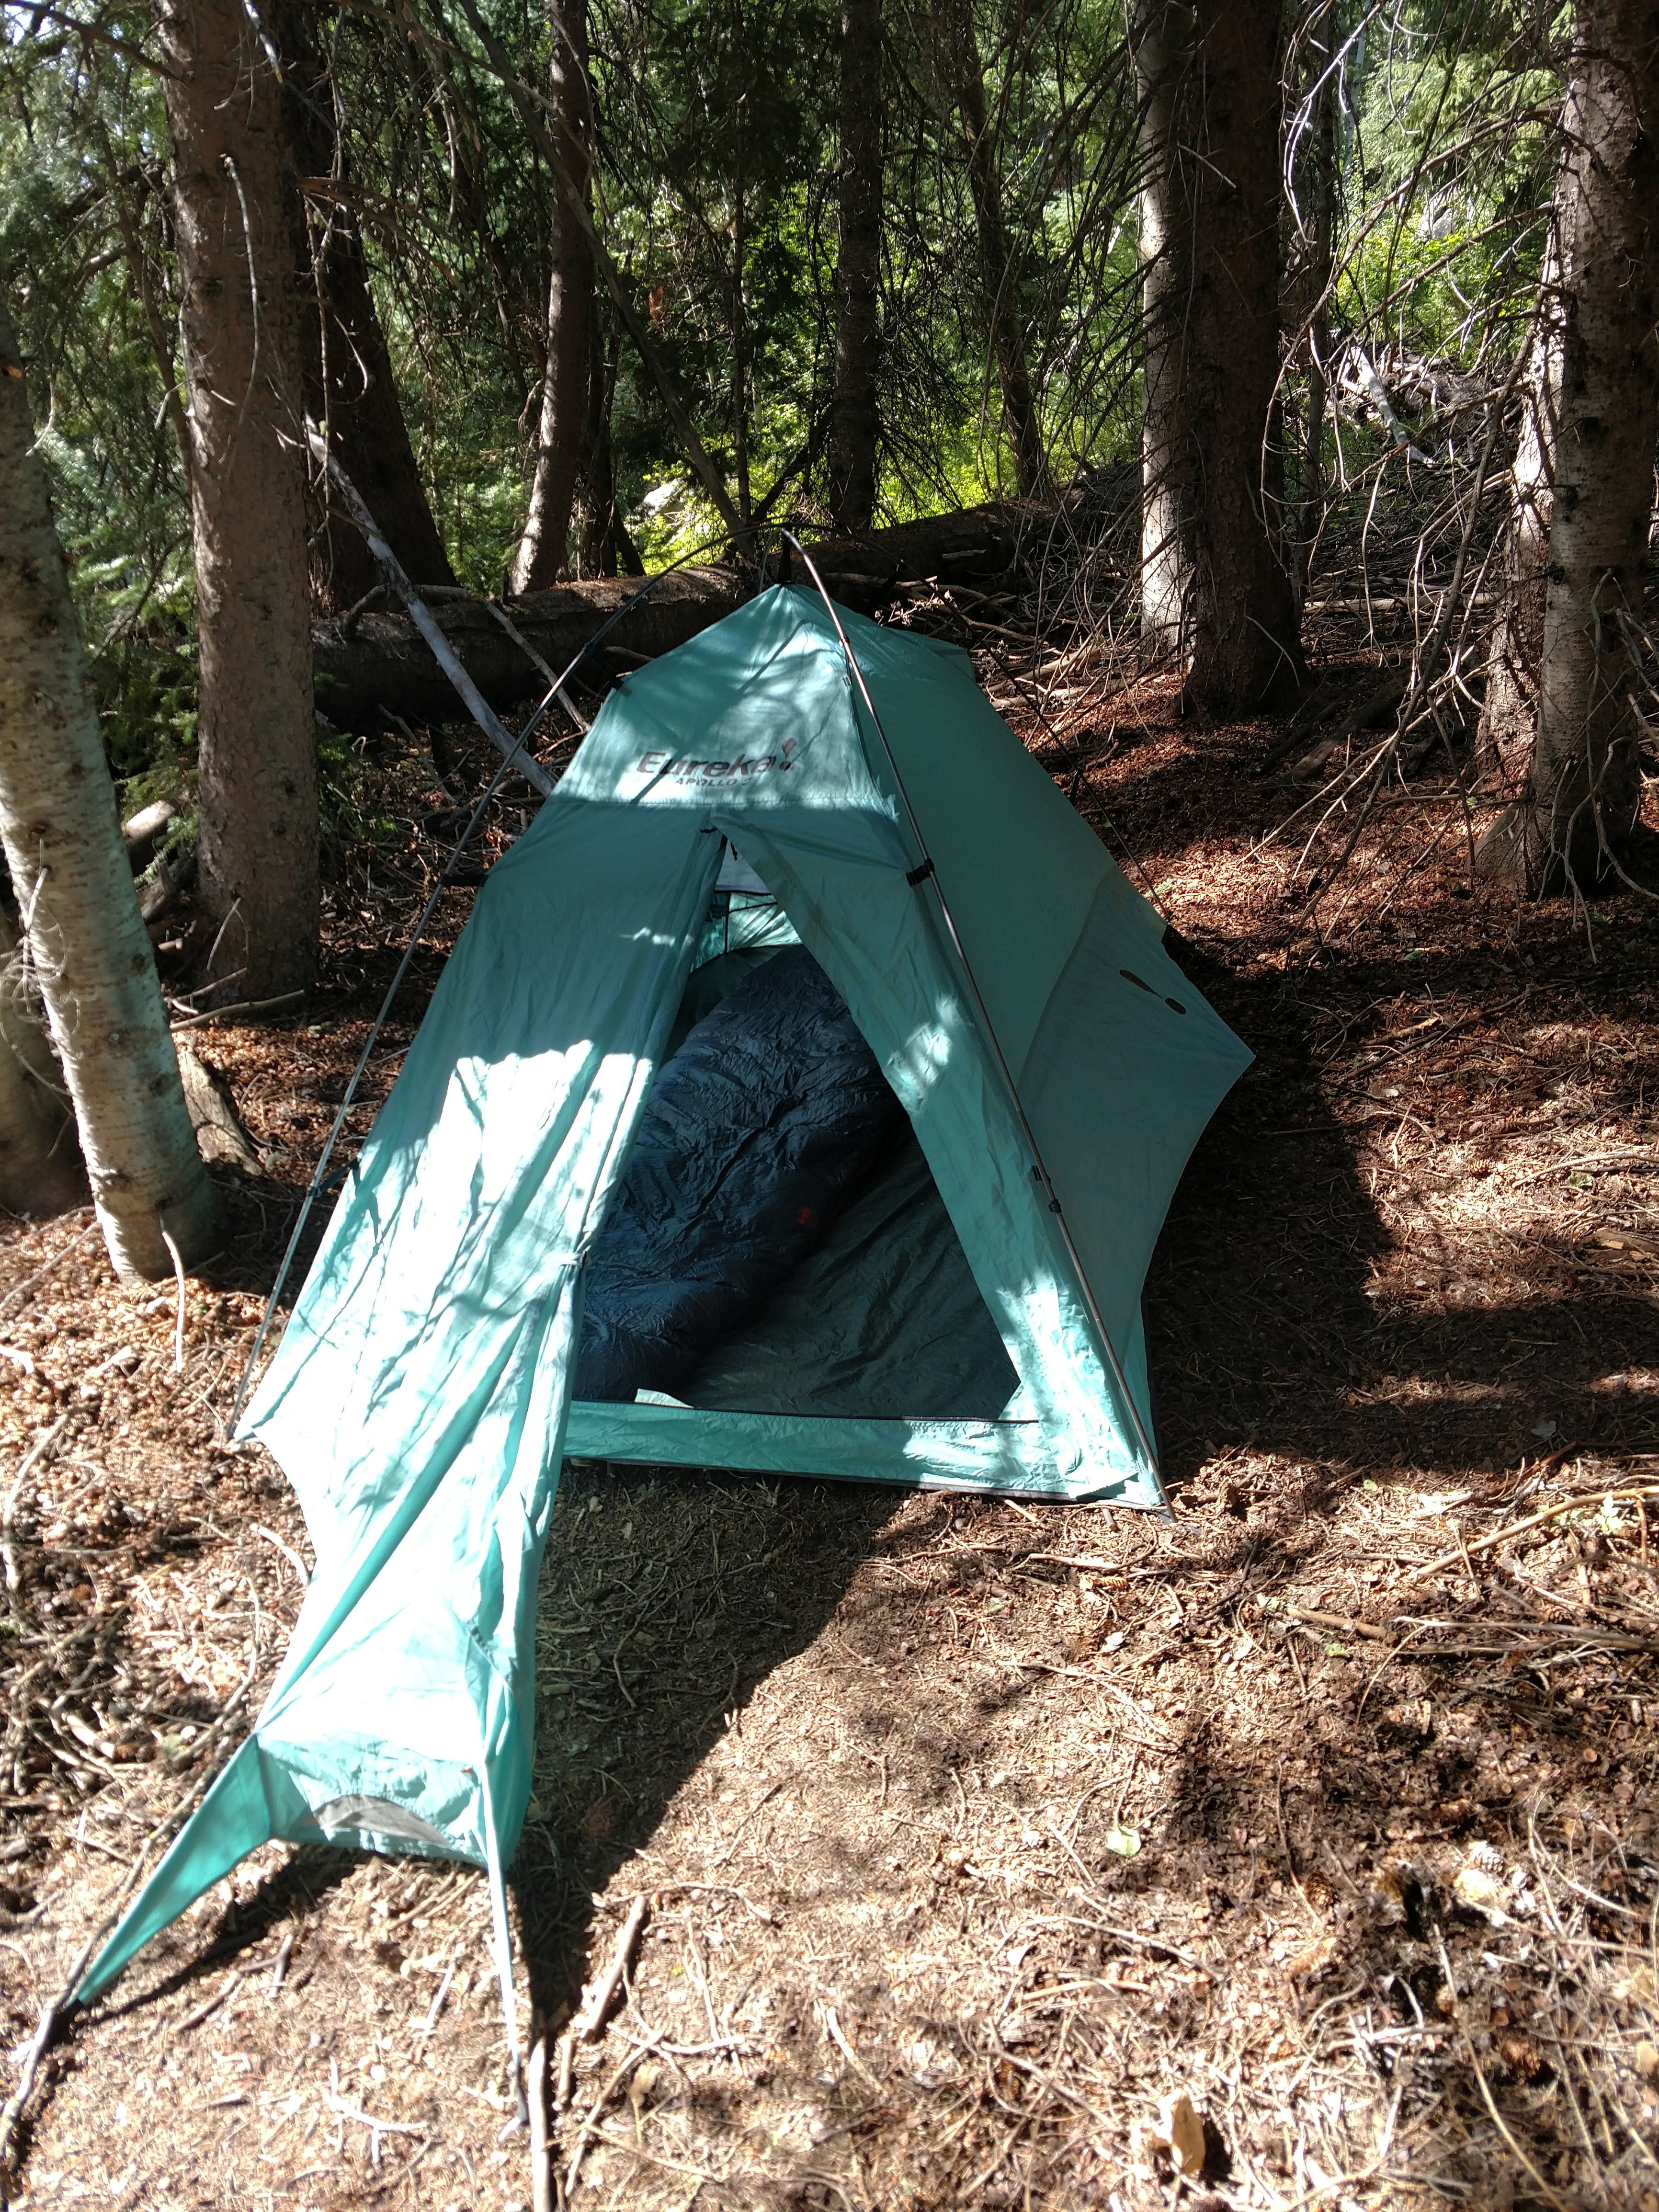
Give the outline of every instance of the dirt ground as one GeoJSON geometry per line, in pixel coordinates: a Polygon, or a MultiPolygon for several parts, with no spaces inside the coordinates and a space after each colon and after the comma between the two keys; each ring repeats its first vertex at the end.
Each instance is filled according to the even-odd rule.
{"type": "MultiPolygon", "coordinates": [[[[1659,2207],[1659,1835],[1654,1729],[1659,1640],[1659,906],[1626,892],[1578,915],[1471,888],[1460,811],[1443,773],[1389,791],[1321,949],[1297,921],[1294,783],[1258,772],[1279,726],[1194,727],[1160,683],[1051,703],[1063,744],[1019,708],[996,668],[989,688],[1188,939],[1192,975],[1258,1055],[1205,1138],[1178,1194],[1146,1297],[1158,1422],[1174,1518],[579,1462],[565,1471],[544,1577],[536,1794],[514,1880],[522,2002],[552,2048],[641,1898],[646,1917],[609,2020],[571,2053],[551,2153],[561,2200],[580,2207],[1659,2207]]],[[[422,755],[386,754],[375,831],[340,844],[323,984],[296,1020],[190,1032],[234,1090],[264,1172],[219,1169],[232,1234],[179,1321],[173,1291],[116,1288],[88,1214],[0,1232],[6,1736],[0,1766],[0,1979],[12,2069],[142,1849],[243,1728],[284,1647],[310,1553],[284,1477],[224,1425],[283,1240],[433,858],[441,800],[422,755]]],[[[533,2162],[514,2109],[482,1877],[466,1869],[274,1848],[218,1886],[49,2055],[21,2125],[9,2201],[17,2207],[528,2208],[533,2162]]],[[[362,1134],[438,969],[419,961],[350,1127],[362,1134]]],[[[1376,673],[1353,655],[1329,679],[1359,692],[1376,673]]],[[[471,896],[455,891],[438,917],[441,948],[471,896]]]]}

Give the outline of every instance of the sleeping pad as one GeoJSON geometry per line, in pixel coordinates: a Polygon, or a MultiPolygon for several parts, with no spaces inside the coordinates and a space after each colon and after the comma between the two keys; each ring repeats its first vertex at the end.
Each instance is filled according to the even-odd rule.
{"type": "Polygon", "coordinates": [[[842,1204],[908,1128],[907,1117],[841,997],[811,955],[797,945],[775,954],[701,1021],[652,1084],[620,1185],[588,1259],[574,1397],[591,1401],[630,1401],[642,1386],[672,1394],[711,1348],[816,1246],[842,1204]]]}

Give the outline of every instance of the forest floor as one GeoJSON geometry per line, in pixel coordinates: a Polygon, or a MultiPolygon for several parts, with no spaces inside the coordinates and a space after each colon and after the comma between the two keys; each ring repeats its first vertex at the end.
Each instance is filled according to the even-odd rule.
{"type": "MultiPolygon", "coordinates": [[[[620,2006],[576,2058],[553,2150],[565,2200],[581,2207],[1659,2207],[1659,907],[1624,894],[1582,914],[1472,889],[1446,778],[1395,787],[1356,867],[1363,897],[1317,958],[1285,893],[1297,787],[1257,771],[1280,726],[1194,726],[1155,680],[1112,696],[1110,728],[1072,713],[1054,771],[1199,949],[1194,976],[1258,1056],[1206,1134],[1177,1196],[1146,1298],[1171,1517],[589,1463],[566,1469],[544,1568],[536,1797],[514,1879],[523,2002],[552,2039],[641,1897],[648,1907],[620,2006]],[[1389,854],[1452,823],[1436,852],[1395,887],[1389,854]]],[[[21,2053],[147,1840],[257,1707],[298,1607],[308,1545],[286,1480],[259,1449],[229,1446],[224,1424],[288,1225],[436,850],[419,825],[441,805],[425,757],[408,752],[376,775],[382,829],[338,854],[324,979],[301,1020],[191,1032],[235,1091],[266,1172],[219,1171],[234,1231],[210,1281],[191,1284],[176,1365],[174,1292],[116,1288],[88,1214],[0,1232],[0,1410],[9,1620],[0,1620],[0,2000],[21,2053]]],[[[469,1870],[272,1847],[161,1938],[49,2058],[22,2136],[16,2206],[526,2208],[532,2159],[514,2114],[483,1879],[469,1870]]],[[[421,960],[351,1127],[362,1135],[438,969],[421,960]]],[[[1376,672],[1352,654],[1330,678],[1362,693],[1376,672]]]]}

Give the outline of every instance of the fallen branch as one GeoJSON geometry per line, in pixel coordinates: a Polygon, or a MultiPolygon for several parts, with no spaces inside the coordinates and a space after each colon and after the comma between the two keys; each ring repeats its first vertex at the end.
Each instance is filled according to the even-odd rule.
{"type": "Polygon", "coordinates": [[[568,2032],[573,2040],[590,2041],[599,2033],[636,1949],[649,1910],[649,1897],[643,1893],[636,1896],[619,1934],[605,1971],[586,1993],[584,2002],[568,2032]]]}
{"type": "Polygon", "coordinates": [[[391,585],[403,599],[410,619],[481,730],[526,781],[544,797],[551,794],[554,781],[506,730],[455,653],[392,550],[356,488],[315,425],[307,417],[305,439],[314,459],[325,471],[391,585]]]}
{"type": "Polygon", "coordinates": [[[1659,1496],[1659,1489],[1649,1485],[1638,1489],[1612,1492],[1581,1492],[1520,1521],[1509,1523],[1470,1544],[1463,1545],[1412,1571],[1403,1577],[1407,1583],[1419,1582],[1448,1567],[1462,1564],[1465,1559],[1579,1508],[1596,1504],[1632,1503],[1659,1496]]]}
{"type": "MultiPolygon", "coordinates": [[[[624,617],[593,658],[609,668],[619,661],[650,660],[688,641],[748,602],[755,580],[734,569],[689,565],[672,574],[560,585],[510,602],[511,636],[492,603],[471,597],[443,599],[428,608],[428,618],[483,698],[498,712],[536,700],[545,689],[539,665],[566,669],[615,617],[624,617]]],[[[314,624],[312,641],[319,708],[341,727],[404,719],[416,727],[458,720],[454,694],[423,635],[399,609],[314,624]]],[[[866,538],[833,540],[808,549],[836,602],[868,615],[885,603],[899,579],[938,576],[948,583],[1006,575],[1017,558],[1017,517],[1011,509],[994,505],[872,532],[866,538]]]]}
{"type": "Polygon", "coordinates": [[[548,2118],[548,2054],[545,2036],[537,2039],[530,2055],[526,2081],[531,2165],[532,2212],[554,2212],[555,2195],[548,2118]]]}

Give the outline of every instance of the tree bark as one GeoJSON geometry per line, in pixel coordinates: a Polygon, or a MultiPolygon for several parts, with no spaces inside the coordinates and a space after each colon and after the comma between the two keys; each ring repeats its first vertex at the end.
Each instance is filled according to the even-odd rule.
{"type": "MultiPolygon", "coordinates": [[[[525,531],[514,561],[510,589],[519,595],[551,585],[564,569],[577,477],[588,428],[595,270],[588,234],[556,183],[550,206],[551,263],[548,297],[545,368],[539,414],[537,451],[525,531]]],[[[592,215],[592,140],[586,0],[548,0],[552,45],[549,78],[552,135],[569,187],[592,215]]]]}
{"type": "Polygon", "coordinates": [[[749,434],[752,347],[746,293],[748,228],[743,138],[740,131],[738,136],[730,230],[732,249],[730,300],[730,405],[732,422],[732,470],[737,510],[746,530],[750,521],[752,508],[749,434]]]}
{"type": "MultiPolygon", "coordinates": [[[[562,670],[616,611],[638,597],[641,604],[617,626],[613,643],[628,658],[668,652],[745,603],[754,581],[734,570],[694,567],[645,585],[622,578],[559,586],[514,605],[513,623],[552,666],[562,670]]],[[[1018,516],[993,507],[929,520],[808,548],[833,597],[861,611],[872,612],[887,599],[896,580],[931,578],[981,586],[1006,581],[1016,564],[1018,516]]],[[[341,726],[370,726],[385,713],[394,713],[416,724],[453,722],[462,716],[453,690],[409,621],[398,614],[375,612],[351,621],[319,623],[313,633],[319,700],[324,709],[341,726]]],[[[443,600],[431,610],[466,671],[489,702],[499,711],[543,693],[545,681],[480,603],[443,600]]]]}
{"type": "Polygon", "coordinates": [[[1324,40],[1312,40],[1308,65],[1313,78],[1304,158],[1296,181],[1299,227],[1291,241],[1292,265],[1286,285],[1289,310],[1285,320],[1296,330],[1304,380],[1296,499],[1287,508],[1286,560],[1297,613],[1306,601],[1313,559],[1325,519],[1324,438],[1328,404],[1328,367],[1332,356],[1330,312],[1337,167],[1335,80],[1328,72],[1330,56],[1324,40]]]}
{"type": "MultiPolygon", "coordinates": [[[[301,391],[306,412],[320,423],[331,448],[361,489],[412,581],[453,585],[454,578],[422,482],[397,388],[390,353],[370,288],[367,256],[336,126],[331,76],[319,48],[313,11],[305,0],[289,0],[266,15],[284,59],[283,117],[298,188],[291,198],[300,295],[298,321],[301,391]]],[[[313,606],[322,616],[342,612],[379,583],[379,571],[360,534],[331,501],[325,478],[314,484],[307,550],[313,606]]]]}
{"type": "Polygon", "coordinates": [[[1632,836],[1641,809],[1636,652],[1631,631],[1644,612],[1644,576],[1654,503],[1654,459],[1659,425],[1659,9],[1648,0],[1580,0],[1557,197],[1562,283],[1559,423],[1547,548],[1535,732],[1528,776],[1519,798],[1487,834],[1479,851],[1483,871],[1539,889],[1593,887],[1632,836]]]}
{"type": "Polygon", "coordinates": [[[836,283],[836,388],[830,418],[830,491],[832,526],[839,532],[859,532],[870,529],[875,511],[878,431],[878,386],[883,168],[882,0],[843,0],[841,24],[839,141],[838,248],[836,283]]]}
{"type": "Polygon", "coordinates": [[[1133,0],[1130,33],[1137,83],[1139,177],[1138,207],[1143,330],[1142,518],[1140,551],[1140,650],[1146,665],[1187,660],[1189,649],[1188,599],[1193,569],[1192,526],[1199,492],[1194,442],[1183,414],[1188,331],[1193,282],[1193,213],[1182,132],[1189,80],[1195,67],[1196,23],[1189,0],[1133,0]]]}
{"type": "Polygon", "coordinates": [[[626,574],[642,577],[645,567],[618,509],[614,448],[611,422],[617,363],[615,343],[606,343],[605,322],[596,292],[592,324],[592,360],[588,395],[588,410],[576,512],[579,576],[589,579],[626,574]]]}
{"type": "Polygon", "coordinates": [[[1188,699],[1216,714],[1253,712],[1299,691],[1304,674],[1294,596],[1268,521],[1280,498],[1280,458],[1271,432],[1279,364],[1279,9],[1275,0],[1200,0],[1190,9],[1146,0],[1135,21],[1142,93],[1142,238],[1147,318],[1144,467],[1148,502],[1143,526],[1143,618],[1153,650],[1186,658],[1188,699]]]}
{"type": "Polygon", "coordinates": [[[24,957],[9,919],[0,910],[0,1206],[13,1214],[40,1217],[85,1201],[87,1191],[72,1110],[60,1070],[44,1026],[24,957]]]}
{"type": "Polygon", "coordinates": [[[204,1258],[216,1243],[216,1208],[186,1113],[153,956],[139,910],[63,555],[52,521],[9,309],[0,295],[0,832],[55,1047],[67,1079],[94,1200],[112,1263],[125,1279],[153,1279],[172,1272],[163,1226],[187,1263],[204,1258]]]}
{"type": "Polygon", "coordinates": [[[587,238],[595,264],[611,296],[616,309],[659,393],[696,475],[734,541],[747,545],[753,540],[732,501],[729,491],[695,426],[676,379],[671,374],[579,194],[572,187],[569,173],[528,87],[512,68],[501,40],[477,8],[477,0],[459,0],[462,9],[519,112],[530,137],[547,160],[566,204],[587,238]]]}
{"type": "Polygon", "coordinates": [[[1277,0],[1198,0],[1200,111],[1192,140],[1202,157],[1192,165],[1196,212],[1194,291],[1184,398],[1197,447],[1202,496],[1195,514],[1188,698],[1215,713],[1249,712],[1299,693],[1304,674],[1294,598],[1268,519],[1278,502],[1277,447],[1268,434],[1279,369],[1280,173],[1280,9],[1277,0]]]}
{"type": "Polygon", "coordinates": [[[1510,483],[1510,513],[1505,544],[1503,595],[1490,647],[1476,745],[1477,772],[1482,786],[1513,800],[1524,787],[1536,731],[1538,676],[1542,655],[1548,552],[1561,381],[1560,266],[1553,236],[1543,270],[1538,314],[1524,385],[1524,412],[1510,483]]]}
{"type": "Polygon", "coordinates": [[[1013,453],[1018,491],[1022,497],[1039,497],[1048,489],[1049,474],[1041,423],[1030,383],[1018,293],[1018,272],[1006,228],[996,148],[989,126],[982,70],[972,15],[972,0],[939,0],[939,18],[944,62],[964,138],[969,190],[975,214],[981,289],[992,358],[999,379],[1004,427],[1013,453]]]}
{"type": "Polygon", "coordinates": [[[191,478],[199,645],[199,878],[203,903],[220,925],[210,962],[211,976],[235,977],[238,996],[266,997],[309,984],[315,969],[319,919],[315,732],[311,694],[301,410],[295,356],[293,240],[279,88],[256,27],[237,0],[159,0],[165,95],[173,146],[175,216],[193,464],[191,478]]]}

